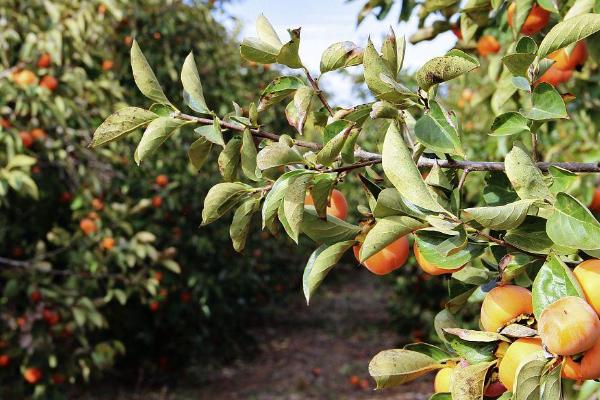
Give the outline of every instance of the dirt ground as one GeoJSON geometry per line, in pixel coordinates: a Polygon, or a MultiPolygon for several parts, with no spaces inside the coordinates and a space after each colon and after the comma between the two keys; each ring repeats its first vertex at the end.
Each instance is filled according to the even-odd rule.
{"type": "Polygon", "coordinates": [[[256,329],[253,333],[257,337],[261,351],[257,357],[250,361],[238,361],[197,378],[200,384],[194,384],[193,379],[173,391],[168,388],[150,393],[125,394],[115,397],[121,400],[255,400],[370,399],[425,400],[430,397],[432,386],[431,379],[425,379],[399,388],[373,391],[374,383],[368,376],[368,362],[380,350],[396,347],[399,339],[388,323],[387,305],[391,298],[391,288],[380,279],[363,270],[353,269],[338,272],[342,277],[333,283],[324,282],[308,308],[301,293],[292,297],[290,304],[282,304],[279,311],[267,328],[256,329]],[[351,375],[356,375],[368,388],[350,384],[351,375]]]}

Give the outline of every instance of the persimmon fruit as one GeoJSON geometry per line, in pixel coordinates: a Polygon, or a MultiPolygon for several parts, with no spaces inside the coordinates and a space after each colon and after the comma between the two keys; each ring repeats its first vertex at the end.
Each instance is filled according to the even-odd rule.
{"type": "Polygon", "coordinates": [[[31,384],[35,384],[39,382],[42,378],[43,375],[41,369],[33,367],[31,367],[24,370],[23,374],[23,378],[24,376],[25,381],[31,384]]]}
{"type": "Polygon", "coordinates": [[[417,242],[415,241],[413,246],[413,250],[417,263],[422,270],[428,274],[433,275],[438,275],[451,274],[460,270],[464,267],[464,265],[460,267],[453,269],[447,269],[441,268],[431,263],[424,258],[421,253],[418,246],[417,242]]]}
{"type": "MultiPolygon", "coordinates": [[[[385,275],[399,268],[405,264],[409,256],[409,242],[407,237],[405,235],[391,243],[383,249],[370,257],[362,263],[368,270],[377,275],[385,275]]],[[[360,257],[359,257],[361,245],[354,245],[353,250],[356,259],[360,262],[360,257]]]]}
{"type": "Polygon", "coordinates": [[[57,89],[58,85],[58,80],[54,77],[50,75],[45,75],[40,81],[39,86],[42,87],[49,89],[47,90],[53,91],[57,89]]]}
{"type": "Polygon", "coordinates": [[[573,271],[574,274],[579,283],[582,288],[586,298],[587,303],[595,310],[598,315],[600,315],[600,259],[590,259],[579,264],[573,271]]]}
{"type": "Polygon", "coordinates": [[[115,239],[111,237],[104,237],[101,242],[100,247],[105,250],[111,250],[115,245],[115,239]]]}
{"type": "Polygon", "coordinates": [[[160,175],[159,175],[155,178],[155,182],[158,186],[163,187],[167,186],[167,185],[169,182],[168,178],[166,175],[162,174],[160,175]]]}
{"type": "Polygon", "coordinates": [[[43,129],[39,128],[35,128],[31,130],[30,133],[33,139],[37,141],[44,140],[47,136],[47,134],[43,129]]]}
{"type": "Polygon", "coordinates": [[[594,310],[584,299],[574,296],[568,296],[559,299],[545,308],[542,312],[538,321],[538,333],[547,349],[554,354],[566,356],[580,353],[590,349],[600,338],[600,319],[594,310]]]}
{"type": "Polygon", "coordinates": [[[547,57],[555,61],[553,65],[562,70],[572,70],[579,66],[584,64],[587,58],[587,47],[584,41],[580,41],[575,45],[570,53],[564,48],[555,51],[547,57]]]}
{"type": "Polygon", "coordinates": [[[543,349],[541,341],[539,338],[520,338],[510,345],[507,350],[499,365],[499,381],[509,390],[513,391],[513,385],[516,379],[516,375],[520,364],[530,356],[536,353],[543,354],[543,349]]]}
{"type": "MultiPolygon", "coordinates": [[[[331,194],[329,200],[329,205],[327,206],[326,213],[335,217],[342,220],[345,220],[347,216],[348,206],[346,199],[342,192],[336,189],[334,189],[331,194]]],[[[305,205],[314,205],[314,201],[312,195],[308,193],[305,198],[305,205]]]]}
{"type": "Polygon", "coordinates": [[[600,189],[595,189],[594,192],[592,200],[588,208],[592,211],[598,213],[600,213],[600,189]]]}
{"type": "Polygon", "coordinates": [[[80,228],[83,232],[85,235],[89,235],[97,231],[97,227],[95,222],[92,219],[88,218],[83,218],[80,222],[80,228]]]}
{"type": "Polygon", "coordinates": [[[48,68],[51,64],[52,60],[50,54],[48,53],[43,53],[38,59],[38,60],[37,64],[38,68],[48,68]]]}
{"type": "Polygon", "coordinates": [[[93,209],[97,211],[101,211],[104,207],[104,203],[103,203],[102,199],[98,198],[94,198],[91,203],[93,209]]]}
{"type": "Polygon", "coordinates": [[[105,59],[102,63],[102,70],[104,71],[108,71],[112,69],[114,65],[114,63],[113,61],[109,59],[105,59]]]}
{"type": "Polygon", "coordinates": [[[492,382],[485,388],[484,395],[486,397],[491,397],[495,398],[500,396],[507,391],[507,388],[500,382],[492,382]]]}
{"type": "Polygon", "coordinates": [[[481,309],[480,321],[482,326],[485,331],[496,332],[513,320],[522,315],[533,314],[532,295],[529,290],[519,286],[511,285],[505,286],[499,286],[491,290],[484,299],[481,309]]]}
{"type": "Polygon", "coordinates": [[[23,147],[28,148],[29,148],[33,145],[34,141],[34,140],[32,136],[29,132],[25,131],[21,131],[20,133],[19,131],[19,136],[22,143],[23,147]]]}
{"type": "Polygon", "coordinates": [[[39,290],[35,290],[31,292],[30,297],[31,301],[34,303],[38,303],[42,298],[42,296],[39,290]]]}
{"type": "Polygon", "coordinates": [[[486,57],[491,54],[497,54],[500,50],[500,44],[494,36],[488,35],[484,35],[480,37],[477,43],[477,51],[482,57],[486,57]]]}
{"type": "Polygon", "coordinates": [[[56,311],[49,309],[44,309],[42,315],[44,320],[48,326],[55,326],[60,320],[60,316],[56,311]]]}
{"type": "Polygon", "coordinates": [[[152,197],[151,202],[152,206],[155,208],[160,208],[162,205],[162,201],[163,203],[162,197],[156,195],[152,197]]]}
{"type": "MultiPolygon", "coordinates": [[[[550,12],[544,9],[536,4],[534,4],[527,17],[521,29],[521,33],[528,36],[533,35],[539,32],[548,24],[550,17],[550,12]]],[[[513,27],[513,20],[514,14],[516,10],[516,3],[512,3],[508,9],[507,18],[509,26],[513,27]]]]}
{"type": "Polygon", "coordinates": [[[10,363],[11,360],[9,356],[5,354],[1,354],[0,357],[0,367],[5,368],[3,367],[7,367],[10,363]]]}
{"type": "Polygon", "coordinates": [[[436,375],[434,381],[434,389],[435,393],[445,393],[450,392],[451,388],[452,381],[452,377],[454,372],[454,368],[450,367],[446,367],[439,370],[436,375]]]}
{"type": "Polygon", "coordinates": [[[554,65],[551,65],[542,75],[536,82],[538,84],[544,82],[549,84],[555,87],[559,85],[560,83],[564,83],[570,80],[572,76],[572,70],[564,70],[560,69],[554,65]]]}
{"type": "Polygon", "coordinates": [[[565,363],[563,367],[562,376],[566,378],[578,381],[600,379],[600,339],[595,344],[580,357],[576,359],[570,356],[565,358],[565,363]]]}
{"type": "Polygon", "coordinates": [[[26,69],[24,69],[13,73],[12,76],[13,81],[17,84],[27,86],[25,85],[30,85],[34,84],[37,80],[37,78],[35,74],[31,71],[26,69]]]}

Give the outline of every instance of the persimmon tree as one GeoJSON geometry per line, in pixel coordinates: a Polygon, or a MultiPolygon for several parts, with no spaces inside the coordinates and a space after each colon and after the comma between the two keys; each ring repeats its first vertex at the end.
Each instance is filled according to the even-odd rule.
{"type": "MultiPolygon", "coordinates": [[[[359,262],[376,274],[389,274],[406,263],[411,236],[417,261],[425,273],[446,277],[450,299],[434,321],[441,345],[418,343],[380,352],[370,361],[369,370],[379,389],[400,385],[437,370],[435,399],[561,399],[574,382],[600,378],[598,354],[600,331],[596,296],[591,287],[599,282],[600,224],[588,206],[594,194],[587,175],[600,172],[599,162],[545,159],[544,152],[569,140],[569,136],[556,136],[585,95],[585,86],[573,94],[562,92],[563,74],[559,80],[541,79],[553,68],[571,73],[586,57],[570,60],[586,40],[591,53],[600,30],[600,17],[593,3],[581,0],[567,4],[518,0],[513,7],[500,1],[469,1],[462,5],[455,1],[427,1],[417,10],[422,22],[420,41],[455,27],[460,40],[447,54],[431,59],[414,73],[415,86],[400,78],[406,51],[405,40],[391,31],[378,50],[369,39],[364,49],[351,42],[334,43],[322,53],[320,75],[362,64],[365,83],[376,100],[348,108],[332,105],[298,55],[302,30],[291,28],[289,41],[283,41],[262,14],[256,21],[257,37],[243,39],[241,56],[255,63],[284,65],[288,72],[269,83],[255,102],[234,106],[231,112],[218,116],[205,100],[194,53],[182,64],[183,106],[167,98],[136,41],[131,47],[131,64],[137,88],[154,103],[148,108],[128,107],[115,112],[95,132],[91,146],[97,147],[120,138],[140,128],[146,128],[134,154],[137,164],[145,163],[181,127],[194,127],[187,154],[194,168],[200,169],[211,153],[218,152],[218,165],[224,182],[211,187],[204,200],[202,225],[209,224],[232,212],[230,235],[235,249],[242,252],[254,213],[260,216],[263,228],[274,233],[282,231],[297,243],[303,234],[317,244],[304,269],[303,288],[307,303],[318,301],[318,289],[344,254],[353,250],[359,262]],[[362,217],[358,224],[349,223],[336,185],[354,175],[363,186],[366,205],[357,205],[362,217]],[[290,130],[275,133],[262,123],[263,112],[283,100],[290,130]],[[459,315],[465,304],[482,301],[479,330],[461,328],[459,315]],[[486,135],[466,135],[463,126],[484,122],[486,135]],[[472,79],[480,84],[460,91],[460,102],[449,88],[472,79]],[[467,102],[478,106],[470,110],[472,120],[461,121],[461,110],[467,102]],[[424,27],[427,16],[441,14],[445,19],[424,27]]],[[[586,76],[598,76],[593,63],[586,76]]]]}

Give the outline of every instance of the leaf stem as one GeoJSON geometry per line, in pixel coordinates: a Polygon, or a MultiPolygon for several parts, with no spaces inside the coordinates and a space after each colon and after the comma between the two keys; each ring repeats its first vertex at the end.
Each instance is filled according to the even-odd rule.
{"type": "Polygon", "coordinates": [[[331,116],[335,115],[334,114],[333,110],[324,96],[319,86],[317,81],[313,78],[309,71],[305,66],[304,69],[307,78],[321,102],[328,111],[330,115],[331,116]]]}

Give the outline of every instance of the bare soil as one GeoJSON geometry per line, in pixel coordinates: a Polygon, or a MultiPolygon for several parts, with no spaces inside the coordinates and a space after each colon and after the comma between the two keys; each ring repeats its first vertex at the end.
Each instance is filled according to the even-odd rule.
{"type": "Polygon", "coordinates": [[[287,304],[281,304],[267,328],[256,328],[252,332],[259,342],[260,353],[252,360],[237,360],[230,364],[207,373],[205,367],[190,371],[190,378],[186,379],[186,383],[173,390],[166,387],[161,390],[134,394],[124,393],[110,398],[124,400],[286,400],[372,399],[423,400],[430,398],[432,387],[431,376],[399,388],[374,391],[374,383],[368,374],[368,362],[378,351],[396,347],[402,340],[388,323],[389,317],[386,308],[393,299],[391,285],[360,268],[347,269],[335,271],[338,279],[332,282],[326,279],[308,308],[302,294],[293,295],[287,304]],[[362,381],[363,387],[349,383],[354,374],[362,381]]]}

